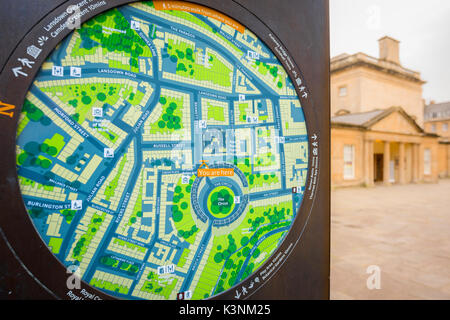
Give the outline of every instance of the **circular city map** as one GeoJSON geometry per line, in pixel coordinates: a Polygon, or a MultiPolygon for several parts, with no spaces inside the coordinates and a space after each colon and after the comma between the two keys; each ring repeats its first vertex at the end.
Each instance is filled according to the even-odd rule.
{"type": "Polygon", "coordinates": [[[308,140],[303,110],[291,80],[273,52],[254,34],[234,20],[214,10],[185,2],[152,1],[135,3],[110,10],[84,23],[59,44],[42,66],[26,97],[17,131],[17,167],[22,196],[31,219],[42,239],[59,261],[92,286],[114,297],[126,299],[206,299],[231,289],[255,273],[276,251],[289,231],[301,205],[308,168],[308,140]]]}

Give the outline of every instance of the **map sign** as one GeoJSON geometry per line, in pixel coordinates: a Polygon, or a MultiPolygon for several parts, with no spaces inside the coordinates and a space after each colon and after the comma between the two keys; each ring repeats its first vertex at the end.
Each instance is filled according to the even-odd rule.
{"type": "MultiPolygon", "coordinates": [[[[302,106],[289,76],[272,51],[252,32],[236,21],[212,9],[180,1],[135,2],[104,12],[83,24],[58,45],[42,66],[26,97],[17,129],[17,164],[20,187],[25,206],[36,229],[45,243],[58,260],[87,283],[112,296],[125,299],[203,299],[213,297],[236,286],[253,275],[276,251],[289,231],[301,205],[308,171],[308,137],[302,106]]],[[[238,299],[252,289],[236,292],[238,299]]]]}

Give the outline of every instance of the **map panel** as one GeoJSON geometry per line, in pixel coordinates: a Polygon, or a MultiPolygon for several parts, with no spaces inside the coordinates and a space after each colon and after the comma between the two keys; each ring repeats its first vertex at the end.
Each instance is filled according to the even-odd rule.
{"type": "Polygon", "coordinates": [[[291,228],[302,201],[308,167],[308,138],[303,110],[290,78],[272,51],[253,33],[234,20],[208,8],[179,1],[136,2],[110,10],[88,21],[66,38],[46,60],[28,92],[22,111],[17,132],[17,166],[22,195],[31,219],[47,247],[68,268],[74,269],[84,281],[112,296],[124,299],[203,299],[213,297],[233,287],[250,276],[273,255],[291,228]]]}

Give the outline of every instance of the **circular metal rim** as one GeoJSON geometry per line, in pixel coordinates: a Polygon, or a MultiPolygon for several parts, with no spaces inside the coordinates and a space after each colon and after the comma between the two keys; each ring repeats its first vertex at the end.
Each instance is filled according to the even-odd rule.
{"type": "MultiPolygon", "coordinates": [[[[5,156],[0,159],[0,176],[3,182],[0,186],[0,205],[4,214],[0,215],[0,233],[17,259],[25,269],[42,287],[56,298],[61,299],[71,299],[66,283],[68,275],[66,268],[50,251],[42,240],[32,221],[28,216],[20,191],[15,164],[16,133],[20,109],[23,104],[27,92],[44,60],[62,40],[70,34],[72,30],[65,30],[52,40],[50,45],[36,62],[36,67],[27,79],[19,81],[9,72],[28,46],[39,36],[44,25],[48,23],[51,18],[77,2],[76,0],[69,0],[48,14],[34,26],[28,34],[19,43],[11,54],[0,75],[0,100],[14,105],[15,109],[10,119],[1,118],[4,130],[0,133],[5,156]],[[38,253],[42,259],[34,261],[28,253],[29,249],[38,253]],[[27,233],[29,238],[25,239],[18,234],[18,230],[27,233]]],[[[294,222],[281,244],[263,265],[252,273],[252,275],[267,267],[273,258],[281,252],[285,253],[286,259],[276,267],[271,276],[264,280],[251,294],[261,289],[282,266],[299,241],[307,225],[312,209],[316,194],[311,190],[311,182],[312,159],[311,155],[312,145],[311,133],[318,132],[318,122],[313,111],[314,99],[301,100],[308,133],[308,172],[303,200],[294,222]]],[[[205,6],[223,13],[239,22],[246,21],[243,25],[257,35],[276,56],[285,69],[294,84],[294,72],[303,79],[303,84],[307,89],[307,84],[300,69],[282,42],[265,23],[244,7],[233,1],[224,2],[220,0],[188,0],[190,2],[205,6]],[[275,48],[274,42],[278,42],[292,60],[293,68],[288,68],[280,54],[275,48]]],[[[91,12],[81,19],[83,23],[101,13],[119,6],[138,1],[122,0],[113,0],[99,10],[91,12]]],[[[111,299],[118,299],[99,290],[81,280],[81,287],[77,292],[85,291],[92,294],[86,298],[111,299]]],[[[208,299],[223,299],[234,300],[234,290],[241,285],[249,286],[252,276],[225,291],[208,299]]],[[[300,98],[302,94],[299,88],[295,86],[297,94],[300,98]]],[[[250,294],[243,298],[251,298],[250,294]]]]}

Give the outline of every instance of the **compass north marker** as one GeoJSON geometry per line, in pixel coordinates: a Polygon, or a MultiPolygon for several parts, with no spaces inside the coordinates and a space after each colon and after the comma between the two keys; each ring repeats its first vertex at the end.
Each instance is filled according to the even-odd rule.
{"type": "Polygon", "coordinates": [[[14,114],[14,111],[11,111],[16,109],[15,105],[10,104],[0,101],[0,115],[3,115],[8,117],[13,118],[14,114]]]}

